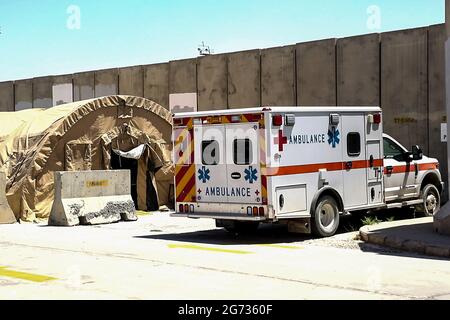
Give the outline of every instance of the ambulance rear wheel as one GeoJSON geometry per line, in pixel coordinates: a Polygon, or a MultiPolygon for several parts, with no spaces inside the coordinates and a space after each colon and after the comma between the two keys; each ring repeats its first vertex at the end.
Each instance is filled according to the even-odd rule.
{"type": "Polygon", "coordinates": [[[321,237],[329,237],[334,236],[339,226],[340,217],[339,212],[339,208],[337,202],[333,197],[329,196],[323,196],[319,201],[314,212],[313,216],[311,220],[311,227],[314,235],[321,237]]]}
{"type": "Polygon", "coordinates": [[[245,222],[237,221],[232,225],[234,226],[226,226],[225,228],[228,232],[232,233],[241,234],[250,234],[255,233],[259,226],[259,222],[245,222]]]}

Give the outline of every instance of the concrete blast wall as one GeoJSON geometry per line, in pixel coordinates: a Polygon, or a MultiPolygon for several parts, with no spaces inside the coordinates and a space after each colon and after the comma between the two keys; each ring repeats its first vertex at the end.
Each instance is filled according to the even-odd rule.
{"type": "MultiPolygon", "coordinates": [[[[13,110],[21,110],[33,107],[47,107],[53,105],[52,101],[59,98],[53,96],[52,89],[55,84],[73,83],[73,100],[76,101],[118,93],[143,96],[169,109],[169,94],[197,93],[197,97],[182,97],[182,99],[195,99],[199,110],[235,109],[268,105],[331,106],[339,105],[362,106],[382,106],[384,113],[385,131],[392,135],[408,148],[413,144],[420,144],[426,153],[440,160],[444,173],[447,159],[444,143],[440,142],[441,123],[446,123],[444,57],[445,24],[428,27],[377,34],[370,34],[339,39],[329,39],[261,50],[252,50],[174,61],[167,63],[79,73],[69,76],[46,77],[20,81],[0,83],[0,111],[13,110]]],[[[181,97],[174,97],[174,103],[181,97]]]]}
{"type": "Polygon", "coordinates": [[[74,101],[80,101],[95,98],[95,72],[85,72],[83,73],[78,73],[73,75],[73,95],[74,101]]]}
{"type": "Polygon", "coordinates": [[[198,83],[198,111],[218,110],[227,109],[228,103],[228,99],[227,94],[228,90],[227,83],[227,55],[214,55],[205,57],[199,58],[197,63],[198,83]]]}
{"type": "Polygon", "coordinates": [[[297,104],[303,106],[336,106],[336,39],[330,39],[328,40],[317,41],[298,44],[296,48],[297,62],[297,104]]]}
{"type": "Polygon", "coordinates": [[[19,111],[33,108],[33,84],[31,79],[23,80],[15,81],[14,86],[15,86],[14,95],[14,107],[15,111],[19,111]]]}
{"type": "Polygon", "coordinates": [[[169,63],[164,63],[162,64],[148,65],[143,67],[144,69],[144,97],[155,102],[159,104],[169,110],[169,63]]]}
{"type": "Polygon", "coordinates": [[[124,95],[129,95],[141,97],[144,95],[144,81],[143,68],[140,66],[135,66],[133,67],[123,68],[119,69],[119,94],[124,95]]]}
{"type": "Polygon", "coordinates": [[[261,93],[262,105],[285,106],[296,105],[296,90],[295,67],[295,46],[288,46],[284,47],[267,49],[261,51],[261,93]]]}
{"type": "Polygon", "coordinates": [[[33,108],[47,108],[53,106],[53,98],[52,91],[53,81],[52,77],[41,77],[39,78],[35,78],[32,80],[33,84],[33,108]]]}
{"type": "Polygon", "coordinates": [[[101,97],[110,95],[114,95],[118,94],[118,69],[109,69],[105,70],[95,71],[95,97],[101,97]]]}
{"type": "Polygon", "coordinates": [[[169,65],[169,85],[170,83],[169,92],[170,94],[183,93],[197,93],[197,64],[196,59],[187,59],[185,60],[171,61],[169,65]]]}
{"type": "Polygon", "coordinates": [[[423,146],[424,152],[428,154],[428,125],[427,120],[428,110],[428,63],[427,28],[417,29],[386,33],[381,35],[381,103],[384,113],[384,126],[385,132],[391,135],[408,148],[415,144],[423,146]]]}
{"type": "Polygon", "coordinates": [[[232,53],[228,55],[228,106],[230,109],[248,107],[256,107],[261,106],[261,79],[260,56],[260,50],[249,51],[232,53]]]}
{"type": "Polygon", "coordinates": [[[371,34],[367,35],[340,39],[337,42],[337,104],[340,106],[380,106],[380,38],[379,34],[371,34]]]}
{"type": "Polygon", "coordinates": [[[14,111],[14,83],[11,81],[7,82],[4,82],[0,83],[0,112],[10,111],[14,111]]]}

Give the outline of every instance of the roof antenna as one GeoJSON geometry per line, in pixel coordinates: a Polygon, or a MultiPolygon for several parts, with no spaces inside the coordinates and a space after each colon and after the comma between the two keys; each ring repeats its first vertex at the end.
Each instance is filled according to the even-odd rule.
{"type": "Polygon", "coordinates": [[[198,46],[198,49],[200,56],[206,56],[210,55],[214,53],[212,49],[202,41],[202,44],[198,46]]]}

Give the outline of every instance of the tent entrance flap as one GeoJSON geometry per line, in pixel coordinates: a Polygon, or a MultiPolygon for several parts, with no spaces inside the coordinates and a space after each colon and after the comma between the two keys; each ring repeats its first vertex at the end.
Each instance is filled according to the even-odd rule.
{"type": "Polygon", "coordinates": [[[145,150],[145,144],[143,144],[127,152],[124,152],[120,150],[114,149],[113,150],[114,153],[122,158],[133,159],[137,160],[141,158],[145,150]]]}
{"type": "Polygon", "coordinates": [[[137,188],[138,163],[138,160],[131,158],[123,158],[114,152],[111,155],[111,168],[114,170],[130,170],[131,186],[131,195],[134,203],[136,208],[138,203],[137,188]]]}

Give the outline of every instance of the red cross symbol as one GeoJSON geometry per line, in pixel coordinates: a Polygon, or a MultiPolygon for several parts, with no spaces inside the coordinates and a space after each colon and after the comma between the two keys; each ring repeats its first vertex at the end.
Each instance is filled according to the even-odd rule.
{"type": "Polygon", "coordinates": [[[288,138],[283,136],[283,131],[281,130],[279,130],[279,136],[274,138],[274,143],[279,146],[279,151],[282,152],[284,151],[284,145],[288,143],[288,138]]]}
{"type": "Polygon", "coordinates": [[[259,190],[256,190],[255,194],[256,194],[258,197],[260,193],[259,190]]]}
{"type": "Polygon", "coordinates": [[[201,189],[198,189],[197,193],[200,194],[201,194],[202,190],[201,192],[201,189]]]}

